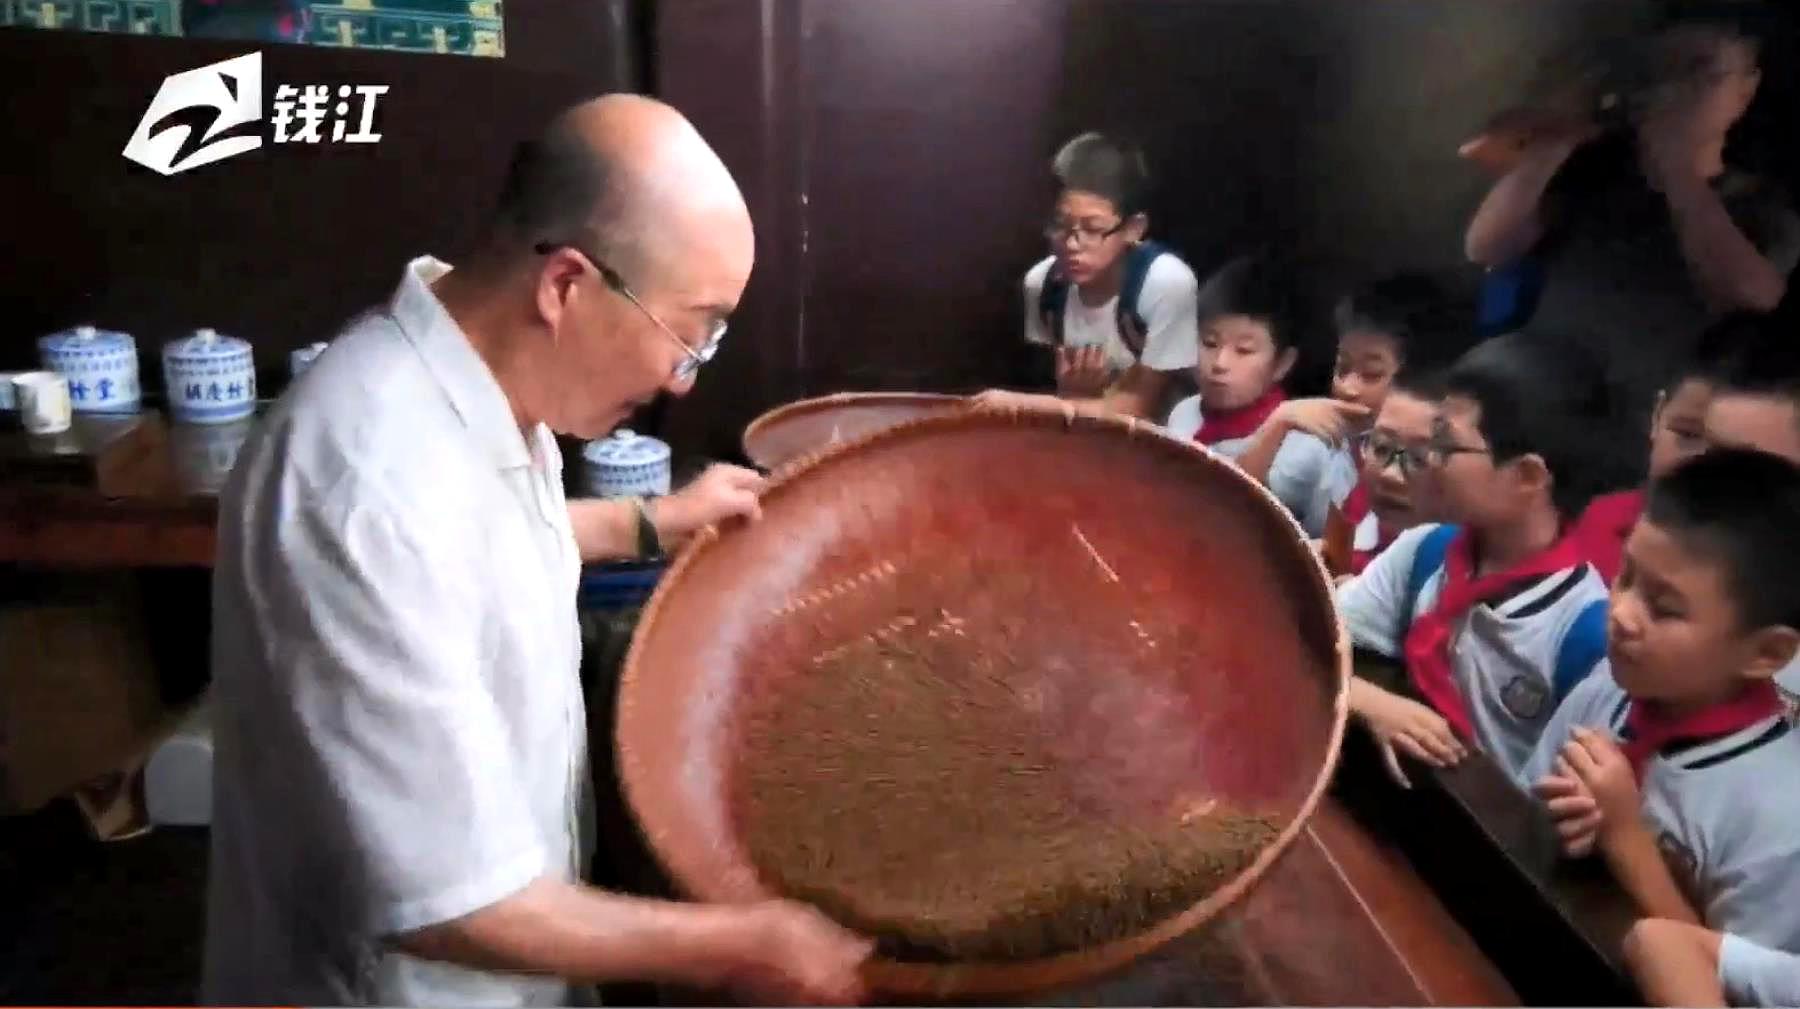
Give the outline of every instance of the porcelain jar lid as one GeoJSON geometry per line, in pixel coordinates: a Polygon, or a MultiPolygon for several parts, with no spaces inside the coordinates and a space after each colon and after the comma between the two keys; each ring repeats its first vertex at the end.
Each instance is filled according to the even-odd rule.
{"type": "Polygon", "coordinates": [[[606,438],[588,442],[582,449],[583,458],[590,464],[601,467],[641,466],[668,462],[672,452],[667,444],[653,437],[637,434],[627,429],[619,429],[606,438]]]}
{"type": "Polygon", "coordinates": [[[191,336],[168,343],[164,349],[164,358],[184,363],[211,363],[251,356],[252,348],[248,341],[220,334],[209,328],[196,330],[191,336]]]}
{"type": "Polygon", "coordinates": [[[103,330],[90,325],[83,325],[41,337],[39,341],[40,350],[47,353],[62,354],[91,352],[96,354],[135,350],[135,342],[132,336],[123,332],[103,330]]]}

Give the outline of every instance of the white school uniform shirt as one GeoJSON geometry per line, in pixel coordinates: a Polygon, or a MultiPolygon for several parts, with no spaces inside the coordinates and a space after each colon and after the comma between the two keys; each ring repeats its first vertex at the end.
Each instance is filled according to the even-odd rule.
{"type": "Polygon", "coordinates": [[[1374,552],[1381,544],[1381,534],[1379,518],[1373,511],[1368,511],[1353,530],[1352,549],[1361,552],[1374,552]]]}
{"type": "MultiPolygon", "coordinates": [[[[1308,536],[1317,538],[1323,535],[1331,506],[1341,504],[1352,493],[1360,476],[1353,455],[1345,448],[1335,448],[1312,434],[1294,431],[1286,435],[1270,467],[1266,486],[1298,521],[1308,536]]],[[[1200,395],[1194,395],[1175,403],[1164,426],[1167,433],[1182,440],[1193,440],[1204,420],[1200,395]]],[[[1233,462],[1249,447],[1251,437],[1220,441],[1207,447],[1233,462]]]]}
{"type": "Polygon", "coordinates": [[[1800,1006],[1800,955],[1760,945],[1728,932],[1722,937],[1718,969],[1718,979],[1731,1005],[1781,1007],[1800,1006]]]}
{"type": "MultiPolygon", "coordinates": [[[[1147,327],[1141,364],[1157,372],[1180,372],[1194,368],[1198,361],[1198,281],[1190,268],[1176,255],[1165,253],[1156,257],[1147,268],[1138,305],[1147,327]]],[[[1063,344],[1069,347],[1101,346],[1115,376],[1139,362],[1118,332],[1118,295],[1099,306],[1087,306],[1072,285],[1067,286],[1063,322],[1063,344]]],[[[1028,270],[1023,282],[1025,309],[1025,338],[1029,343],[1051,347],[1055,342],[1039,313],[1039,304],[1046,279],[1055,259],[1049,256],[1028,270]]]]}
{"type": "MultiPolygon", "coordinates": [[[[1781,714],[1720,738],[1671,748],[1649,757],[1641,785],[1644,816],[1657,832],[1659,844],[1677,880],[1709,928],[1738,935],[1754,944],[1800,953],[1800,790],[1795,781],[1800,765],[1800,736],[1781,714]]],[[[1527,771],[1534,781],[1549,773],[1575,727],[1593,728],[1620,738],[1631,701],[1612,676],[1609,663],[1604,663],[1568,696],[1547,728],[1527,771]]]]}
{"type": "Polygon", "coordinates": [[[213,605],[214,811],[203,999],[232,1005],[564,1005],[579,996],[555,977],[494,974],[417,959],[396,951],[384,938],[459,918],[516,893],[540,876],[579,879],[591,834],[576,592],[580,566],[561,486],[561,459],[546,427],[522,432],[492,374],[427,286],[450,268],[426,257],[410,263],[391,303],[355,321],[262,422],[247,444],[221,497],[213,605]]]}
{"type": "MultiPolygon", "coordinates": [[[[1525,767],[1558,705],[1554,671],[1565,640],[1578,618],[1591,605],[1608,597],[1605,585],[1591,565],[1583,563],[1516,585],[1505,597],[1476,604],[1455,621],[1450,646],[1453,681],[1469,712],[1476,744],[1522,788],[1530,787],[1525,767]]],[[[1393,658],[1403,658],[1405,637],[1413,620],[1430,612],[1441,595],[1446,576],[1442,563],[1425,580],[1414,605],[1408,610],[1407,590],[1415,557],[1424,539],[1439,526],[1427,525],[1406,530],[1358,576],[1339,588],[1336,597],[1355,646],[1393,658]]]]}

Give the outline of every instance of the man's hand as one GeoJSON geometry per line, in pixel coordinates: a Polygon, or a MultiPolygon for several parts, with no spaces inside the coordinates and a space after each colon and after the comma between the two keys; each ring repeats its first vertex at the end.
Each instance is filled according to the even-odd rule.
{"type": "Polygon", "coordinates": [[[760,496],[766,485],[766,479],[754,471],[731,465],[718,464],[709,467],[697,478],[679,492],[649,503],[647,507],[660,539],[666,547],[685,539],[705,526],[733,517],[742,516],[753,520],[760,517],[760,496]]]}
{"type": "Polygon", "coordinates": [[[1100,397],[1110,388],[1113,376],[1103,348],[1096,346],[1064,346],[1056,348],[1056,381],[1059,394],[1063,396],[1086,398],[1100,397]]]}
{"type": "Polygon", "coordinates": [[[1564,855],[1569,858],[1584,858],[1593,852],[1604,815],[1592,793],[1575,773],[1566,760],[1558,758],[1554,772],[1537,782],[1533,790],[1544,803],[1554,822],[1564,855]]]}
{"type": "Polygon", "coordinates": [[[1286,430],[1299,431],[1313,435],[1333,446],[1341,444],[1358,428],[1369,419],[1370,412],[1366,406],[1329,398],[1310,398],[1285,401],[1267,422],[1281,425],[1286,430]]]}
{"type": "Polygon", "coordinates": [[[1597,831],[1598,840],[1603,844],[1618,830],[1638,824],[1640,820],[1641,797],[1634,773],[1627,758],[1611,738],[1589,728],[1576,728],[1562,752],[1562,758],[1581,785],[1592,797],[1600,816],[1597,831]]]}
{"type": "Polygon", "coordinates": [[[718,983],[760,1003],[771,1005],[817,1004],[822,1005],[852,1005],[865,997],[859,969],[874,949],[871,942],[847,931],[810,906],[787,901],[771,901],[747,907],[738,915],[722,951],[722,968],[718,983]]]}
{"type": "Polygon", "coordinates": [[[1434,767],[1453,767],[1467,756],[1467,750],[1445,719],[1428,706],[1403,697],[1357,679],[1351,697],[1351,708],[1364,722],[1376,738],[1389,774],[1404,789],[1412,786],[1398,762],[1396,750],[1434,767]]]}

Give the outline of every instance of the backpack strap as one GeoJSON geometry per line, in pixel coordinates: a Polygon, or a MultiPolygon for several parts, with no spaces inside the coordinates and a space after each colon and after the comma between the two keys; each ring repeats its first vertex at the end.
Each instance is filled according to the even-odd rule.
{"type": "Polygon", "coordinates": [[[1450,544],[1460,531],[1460,527],[1452,524],[1441,524],[1425,535],[1420,542],[1408,573],[1404,602],[1400,639],[1404,641],[1405,633],[1416,619],[1418,600],[1426,584],[1437,571],[1444,566],[1450,544]]]}
{"type": "Polygon", "coordinates": [[[1578,615],[1565,634],[1558,648],[1552,679],[1553,697],[1559,704],[1570,691],[1588,676],[1606,654],[1607,646],[1607,600],[1599,599],[1588,604],[1578,615]]]}
{"type": "Polygon", "coordinates": [[[1148,272],[1155,260],[1170,250],[1155,241],[1143,241],[1129,248],[1125,264],[1123,281],[1117,307],[1117,326],[1122,340],[1135,358],[1141,358],[1147,344],[1148,324],[1142,313],[1140,303],[1148,272]]]}
{"type": "Polygon", "coordinates": [[[1544,285],[1545,269],[1541,259],[1534,253],[1507,265],[1490,269],[1484,274],[1479,288],[1476,326],[1478,335],[1484,338],[1499,335],[1519,329],[1533,316],[1544,285]]]}
{"type": "Polygon", "coordinates": [[[1037,307],[1038,314],[1053,345],[1060,348],[1064,343],[1064,313],[1070,285],[1053,261],[1045,277],[1039,296],[1037,307]]]}

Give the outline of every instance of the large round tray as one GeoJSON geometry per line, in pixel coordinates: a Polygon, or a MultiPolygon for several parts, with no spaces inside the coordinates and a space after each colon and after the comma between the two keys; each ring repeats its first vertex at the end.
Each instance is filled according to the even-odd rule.
{"type": "Polygon", "coordinates": [[[792,402],[768,411],[750,423],[741,437],[745,454],[756,465],[769,471],[803,456],[916,418],[949,411],[963,402],[961,397],[934,393],[850,392],[792,402]]]}
{"type": "MultiPolygon", "coordinates": [[[[1108,640],[1120,624],[1180,621],[1204,646],[1183,658],[1195,716],[1181,723],[1204,755],[1198,786],[1225,801],[1279,812],[1285,826],[1236,879],[1137,935],[1071,953],[1025,962],[929,963],[874,960],[864,978],[882,996],[945,998],[1035,992],[1088,979],[1116,968],[1215,917],[1258,882],[1301,830],[1327,785],[1344,728],[1350,651],[1322,565],[1291,518],[1267,492],[1217,456],[1144,424],[1061,413],[960,411],[895,426],[804,460],[781,473],[766,493],[761,520],[703,532],[670,568],[645,611],[622,673],[616,736],[623,789],[653,851],[680,889],[700,901],[741,902],[771,897],[736,835],[729,810],[733,712],[756,678],[799,666],[834,619],[832,605],[805,606],[839,596],[872,569],[922,563],[958,550],[1043,573],[1046,590],[1089,593],[1093,623],[1073,632],[1108,640]]],[[[1086,663],[1099,676],[1131,676],[1134,668],[1110,644],[1085,654],[1058,653],[1051,661],[1086,663]]],[[[870,615],[850,604],[837,634],[865,630],[870,615]]],[[[1130,759],[1127,745],[1096,764],[1130,759]]]]}

